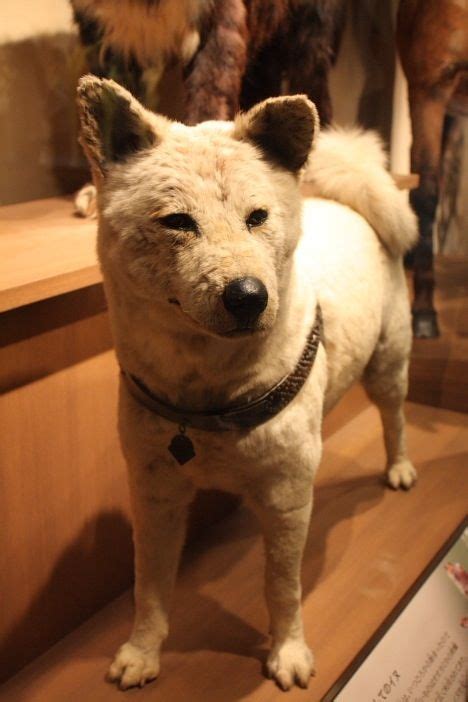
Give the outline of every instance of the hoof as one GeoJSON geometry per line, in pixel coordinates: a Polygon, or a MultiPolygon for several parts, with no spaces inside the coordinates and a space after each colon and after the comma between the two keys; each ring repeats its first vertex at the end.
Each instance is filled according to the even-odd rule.
{"type": "Polygon", "coordinates": [[[423,339],[436,338],[440,336],[436,312],[433,310],[427,310],[423,311],[412,311],[412,320],[413,334],[415,338],[423,339]]]}

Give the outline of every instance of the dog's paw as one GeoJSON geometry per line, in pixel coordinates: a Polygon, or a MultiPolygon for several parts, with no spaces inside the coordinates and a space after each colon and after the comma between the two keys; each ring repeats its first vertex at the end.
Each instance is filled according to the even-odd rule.
{"type": "Polygon", "coordinates": [[[400,488],[407,489],[411,488],[416,481],[417,477],[417,473],[416,470],[410,461],[406,459],[391,466],[387,473],[387,484],[394,489],[398,489],[400,488]]]}
{"type": "Polygon", "coordinates": [[[159,651],[155,650],[143,650],[128,641],[120,647],[110,667],[107,675],[107,679],[112,682],[116,682],[122,690],[137,686],[143,687],[144,684],[154,679],[158,676],[160,668],[159,657],[159,651]]]}
{"type": "Polygon", "coordinates": [[[268,677],[273,678],[283,691],[288,691],[295,683],[303,688],[307,688],[309,681],[311,675],[315,675],[313,654],[303,640],[290,640],[285,642],[280,646],[274,647],[269,656],[266,664],[268,677]]]}
{"type": "Polygon", "coordinates": [[[97,200],[97,195],[95,186],[92,184],[85,184],[76,194],[74,200],[74,205],[76,214],[82,217],[89,218],[96,218],[97,200]]]}

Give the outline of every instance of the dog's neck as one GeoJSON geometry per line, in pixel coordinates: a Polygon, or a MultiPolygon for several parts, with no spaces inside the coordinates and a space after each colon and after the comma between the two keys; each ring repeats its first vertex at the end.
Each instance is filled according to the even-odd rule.
{"type": "Polygon", "coordinates": [[[235,339],[227,339],[194,332],[187,326],[175,328],[149,307],[134,304],[126,298],[118,300],[119,308],[118,320],[112,313],[112,307],[117,301],[108,293],[119,362],[125,370],[141,379],[158,397],[175,405],[187,406],[195,410],[203,410],[211,407],[222,406],[241,400],[249,400],[262,394],[292,370],[301,353],[313,323],[314,304],[308,299],[306,309],[300,306],[301,296],[291,294],[294,286],[299,283],[293,277],[282,297],[282,303],[274,326],[267,334],[235,339]]]}

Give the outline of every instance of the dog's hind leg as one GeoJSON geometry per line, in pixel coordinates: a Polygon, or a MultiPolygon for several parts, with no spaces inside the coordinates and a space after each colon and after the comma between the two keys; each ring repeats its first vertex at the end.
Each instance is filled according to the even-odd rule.
{"type": "Polygon", "coordinates": [[[281,688],[286,691],[296,683],[303,688],[307,687],[310,676],[314,673],[313,656],[304,639],[301,609],[301,594],[300,571],[303,551],[308,531],[311,509],[311,502],[300,508],[284,511],[263,505],[256,501],[250,503],[259,519],[264,536],[266,557],[265,588],[266,599],[270,617],[270,627],[272,638],[272,648],[267,661],[268,676],[274,678],[281,688]]]}
{"type": "Polygon", "coordinates": [[[175,479],[165,478],[164,471],[145,466],[137,469],[130,469],[129,479],[133,517],[133,534],[135,549],[135,619],[130,639],[120,647],[109,669],[108,679],[118,683],[121,689],[143,685],[159,675],[160,648],[168,633],[168,611],[180,554],[185,536],[188,506],[194,491],[175,479]]]}
{"type": "MultiPolygon", "coordinates": [[[[386,471],[387,482],[394,489],[402,488],[408,489],[416,482],[417,473],[407,454],[404,407],[408,384],[409,343],[393,344],[383,339],[378,345],[364,374],[363,383],[369,397],[378,407],[382,423],[387,460],[386,471]]],[[[388,335],[387,339],[394,339],[393,335],[388,335]]],[[[408,335],[403,333],[403,339],[408,335]]]]}

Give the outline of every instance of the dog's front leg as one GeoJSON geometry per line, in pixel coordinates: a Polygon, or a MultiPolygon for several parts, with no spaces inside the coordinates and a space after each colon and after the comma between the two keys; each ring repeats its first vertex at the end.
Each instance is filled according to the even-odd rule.
{"type": "Polygon", "coordinates": [[[302,687],[307,687],[310,677],[314,672],[313,656],[304,639],[301,609],[301,589],[300,574],[302,557],[310,519],[312,500],[303,506],[287,511],[283,511],[254,502],[252,506],[258,517],[264,534],[266,561],[266,580],[265,585],[266,599],[270,617],[270,627],[272,638],[272,648],[267,661],[267,670],[270,677],[274,678],[283,690],[288,690],[296,683],[302,687]]]}
{"type": "Polygon", "coordinates": [[[108,679],[119,683],[120,688],[125,689],[134,686],[142,686],[159,675],[160,648],[168,632],[168,610],[181,550],[185,536],[188,505],[193,495],[193,488],[186,485],[163,489],[164,480],[159,481],[157,492],[153,490],[148,476],[143,476],[143,472],[149,470],[146,466],[137,477],[130,471],[130,488],[133,517],[133,534],[135,550],[135,617],[132,632],[128,641],[120,647],[109,670],[108,679]]]}

